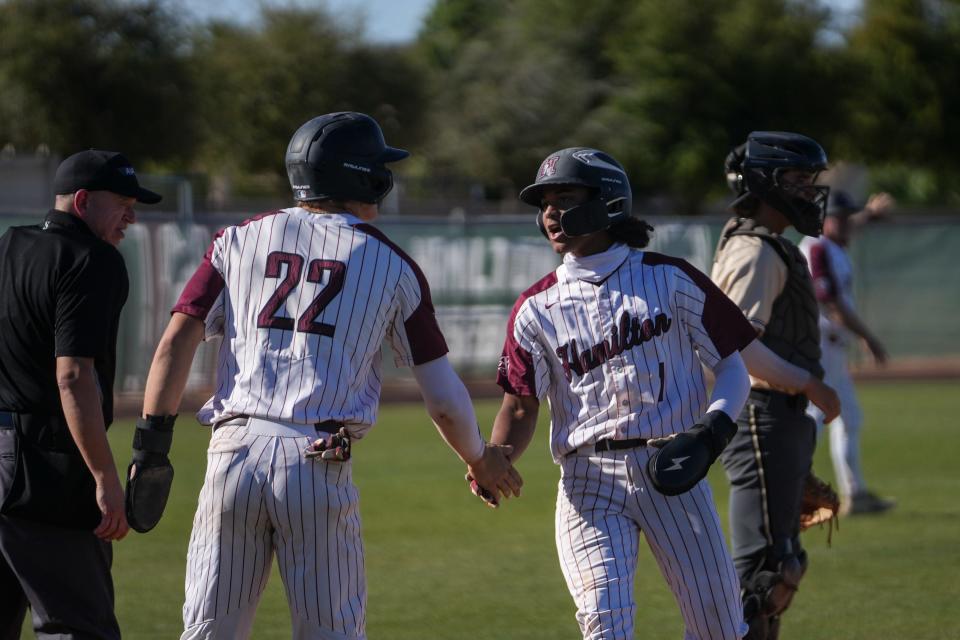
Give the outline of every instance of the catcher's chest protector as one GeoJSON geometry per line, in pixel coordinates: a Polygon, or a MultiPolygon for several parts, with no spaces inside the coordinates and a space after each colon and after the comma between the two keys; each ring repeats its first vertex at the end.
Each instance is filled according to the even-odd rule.
{"type": "Polygon", "coordinates": [[[773,233],[750,218],[734,218],[725,226],[721,236],[720,247],[721,252],[727,239],[733,236],[742,235],[758,237],[775,249],[788,268],[788,278],[783,290],[774,302],[769,322],[760,341],[782,358],[822,379],[825,372],[820,364],[821,353],[818,318],[819,310],[806,260],[797,246],[781,236],[773,233]]]}

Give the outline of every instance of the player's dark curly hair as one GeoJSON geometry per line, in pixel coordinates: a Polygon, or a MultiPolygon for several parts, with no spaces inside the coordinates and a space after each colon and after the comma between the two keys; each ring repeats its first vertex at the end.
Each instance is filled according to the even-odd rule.
{"type": "Polygon", "coordinates": [[[615,241],[624,243],[631,247],[638,248],[644,248],[649,244],[650,238],[650,233],[655,229],[644,220],[636,218],[629,217],[609,227],[607,231],[614,239],[615,241]]]}

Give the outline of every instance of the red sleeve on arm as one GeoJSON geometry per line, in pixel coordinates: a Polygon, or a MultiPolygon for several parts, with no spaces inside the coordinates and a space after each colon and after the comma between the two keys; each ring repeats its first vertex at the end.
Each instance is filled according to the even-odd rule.
{"type": "Polygon", "coordinates": [[[809,266],[814,286],[816,298],[820,302],[828,302],[836,299],[839,290],[829,262],[829,258],[826,246],[821,242],[811,243],[809,255],[810,257],[809,266]]]}
{"type": "Polygon", "coordinates": [[[408,263],[415,273],[421,294],[420,303],[414,312],[403,322],[409,343],[414,364],[419,365],[436,359],[444,355],[449,351],[443,335],[437,323],[428,282],[419,267],[413,261],[408,259],[408,263]]]}
{"type": "Polygon", "coordinates": [[[180,312],[204,321],[224,286],[223,276],[212,266],[211,257],[216,239],[215,237],[204,257],[202,262],[186,285],[176,305],[172,308],[171,313],[180,312]]]}
{"type": "Polygon", "coordinates": [[[513,335],[513,317],[512,315],[508,325],[508,334],[502,352],[498,367],[497,383],[506,393],[516,396],[536,396],[535,371],[532,355],[517,342],[513,335]]]}
{"type": "Polygon", "coordinates": [[[705,329],[716,347],[721,358],[725,358],[735,351],[741,350],[750,344],[757,336],[757,330],[746,318],[741,309],[726,296],[710,279],[700,272],[694,269],[701,278],[693,280],[704,293],[706,297],[703,308],[702,321],[705,329]]]}
{"type": "Polygon", "coordinates": [[[522,293],[514,305],[507,323],[506,337],[500,361],[498,367],[497,384],[507,393],[517,396],[537,396],[536,383],[536,373],[532,354],[518,343],[515,337],[515,329],[518,312],[527,299],[554,286],[557,282],[556,272],[551,272],[522,293]]]}

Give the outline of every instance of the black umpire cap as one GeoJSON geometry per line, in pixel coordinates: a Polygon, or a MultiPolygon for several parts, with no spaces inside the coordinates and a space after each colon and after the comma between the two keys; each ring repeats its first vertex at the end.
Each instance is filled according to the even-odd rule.
{"type": "Polygon", "coordinates": [[[123,196],[134,197],[139,203],[154,204],[161,201],[162,195],[140,187],[132,165],[122,154],[112,151],[89,149],[74,154],[65,159],[57,169],[53,183],[55,195],[70,194],[82,189],[93,191],[109,191],[123,196]]]}

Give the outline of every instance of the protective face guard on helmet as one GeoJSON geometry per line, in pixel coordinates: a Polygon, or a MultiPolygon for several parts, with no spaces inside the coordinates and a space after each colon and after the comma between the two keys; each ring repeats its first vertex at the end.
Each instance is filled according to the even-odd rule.
{"type": "Polygon", "coordinates": [[[771,171],[749,170],[744,175],[744,180],[747,186],[747,194],[754,194],[761,200],[784,215],[799,233],[816,238],[821,234],[829,190],[829,186],[813,184],[799,185],[784,179],[784,174],[794,168],[779,168],[771,171]]]}
{"type": "Polygon", "coordinates": [[[734,209],[748,198],[754,196],[784,215],[799,233],[814,237],[819,236],[822,231],[829,191],[829,186],[813,184],[821,171],[826,168],[826,154],[817,142],[803,135],[785,132],[752,132],[746,142],[728,155],[725,165],[728,183],[739,196],[731,205],[734,209]],[[810,184],[798,184],[784,178],[790,170],[813,174],[810,184]],[[732,174],[737,174],[735,179],[731,180],[732,174]]]}
{"type": "MultiPolygon", "coordinates": [[[[562,211],[560,215],[559,222],[564,234],[569,237],[576,237],[590,234],[609,226],[611,217],[619,216],[626,201],[625,197],[617,198],[608,202],[603,200],[598,194],[586,201],[562,211]]],[[[542,233],[547,234],[543,219],[545,207],[541,205],[538,223],[542,233]]]]}
{"type": "Polygon", "coordinates": [[[519,197],[525,203],[538,207],[537,224],[543,234],[547,235],[543,220],[543,194],[546,189],[552,187],[584,187],[590,190],[590,197],[585,201],[562,211],[559,222],[566,236],[571,237],[581,236],[603,230],[631,215],[632,195],[628,179],[622,167],[614,158],[599,150],[581,147],[575,147],[554,152],[541,163],[535,182],[522,190],[519,197]]]}

